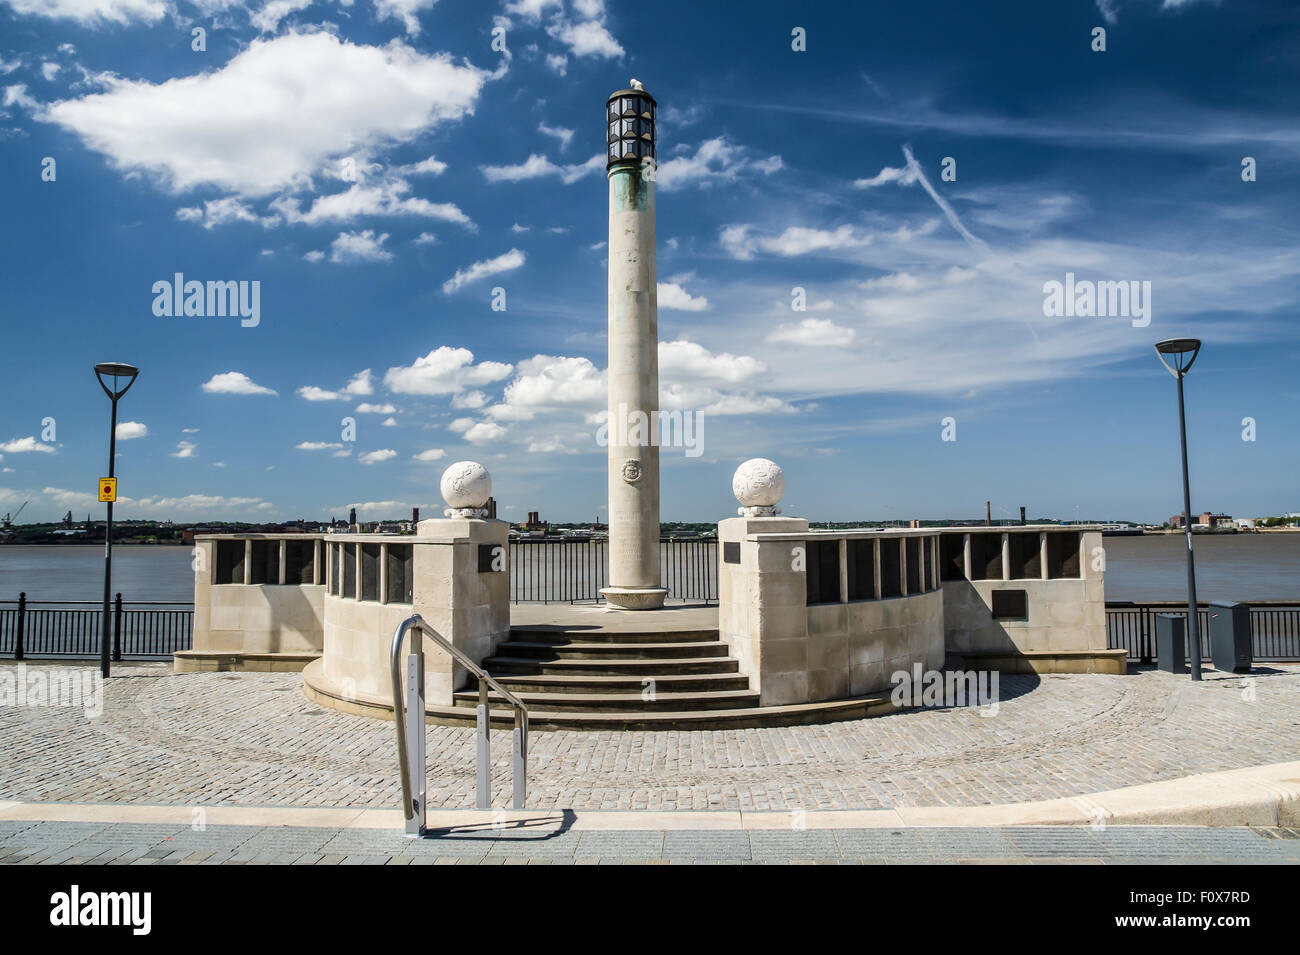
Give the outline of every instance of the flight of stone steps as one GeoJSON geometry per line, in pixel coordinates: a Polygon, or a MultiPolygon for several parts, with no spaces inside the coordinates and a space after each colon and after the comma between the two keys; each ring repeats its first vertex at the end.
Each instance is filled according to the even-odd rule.
{"type": "MultiPolygon", "coordinates": [[[[482,666],[528,707],[530,726],[540,729],[697,730],[818,723],[885,714],[894,710],[887,692],[843,700],[764,707],[716,630],[665,626],[658,629],[613,624],[605,625],[527,625],[512,627],[510,636],[482,666]]],[[[464,714],[464,721],[473,721],[478,699],[476,687],[456,693],[451,713],[464,714]]],[[[494,691],[490,696],[492,726],[507,727],[513,723],[513,709],[494,691]]],[[[463,722],[443,710],[440,721],[463,722]]]]}
{"type": "MultiPolygon", "coordinates": [[[[583,627],[529,626],[512,628],[510,636],[482,665],[494,678],[522,700],[529,709],[531,723],[556,727],[665,728],[675,726],[702,726],[722,722],[731,723],[736,711],[756,709],[759,699],[715,629],[646,631],[583,627]]],[[[477,705],[477,691],[472,689],[455,694],[456,707],[472,709],[477,705]]],[[[510,707],[494,692],[491,698],[494,719],[510,715],[510,707]]]]}

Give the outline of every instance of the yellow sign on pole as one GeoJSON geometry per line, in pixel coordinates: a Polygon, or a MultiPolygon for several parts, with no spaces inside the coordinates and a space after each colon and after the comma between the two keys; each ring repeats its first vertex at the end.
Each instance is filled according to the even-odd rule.
{"type": "Polygon", "coordinates": [[[117,479],[113,477],[100,478],[98,485],[98,500],[101,502],[115,502],[117,495],[117,479]]]}

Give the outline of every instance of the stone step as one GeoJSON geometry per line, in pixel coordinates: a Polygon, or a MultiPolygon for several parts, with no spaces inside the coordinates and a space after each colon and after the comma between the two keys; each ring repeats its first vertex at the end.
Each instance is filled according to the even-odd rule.
{"type": "Polygon", "coordinates": [[[568,627],[535,625],[514,627],[510,631],[511,639],[533,642],[567,643],[571,642],[640,643],[702,642],[719,640],[718,629],[663,630],[617,630],[595,625],[590,627],[574,626],[568,627]]]}
{"type": "Polygon", "coordinates": [[[708,674],[655,673],[657,674],[621,676],[575,675],[522,675],[494,674],[496,680],[513,692],[537,692],[554,694],[635,692],[638,696],[643,687],[643,679],[653,677],[658,692],[700,692],[720,690],[744,690],[749,688],[749,678],[741,674],[708,674]]]}
{"type": "MultiPolygon", "coordinates": [[[[528,709],[531,718],[543,718],[546,714],[570,712],[632,712],[695,711],[757,707],[759,700],[758,692],[745,689],[691,693],[673,693],[657,692],[653,700],[642,699],[640,692],[587,694],[521,693],[516,694],[528,709]]],[[[478,705],[478,694],[474,691],[462,691],[453,695],[456,707],[472,709],[478,705]]],[[[489,707],[509,707],[504,698],[495,693],[489,693],[489,707]]]]}
{"type": "Polygon", "coordinates": [[[626,676],[634,674],[656,675],[663,672],[666,666],[671,666],[671,674],[731,674],[739,672],[739,662],[733,658],[722,656],[663,659],[621,658],[597,660],[581,658],[544,659],[506,655],[497,655],[485,659],[482,665],[492,676],[541,674],[550,675],[579,675],[626,676]]]}
{"type": "MultiPolygon", "coordinates": [[[[883,715],[897,711],[888,693],[817,703],[767,707],[747,706],[729,709],[607,712],[597,711],[530,711],[529,727],[536,730],[641,730],[646,731],[727,729],[815,724],[883,715]]],[[[449,725],[473,725],[476,710],[456,706],[442,707],[429,706],[428,715],[431,722],[449,725]]],[[[514,714],[509,706],[489,711],[492,728],[507,729],[513,726],[514,714]]]]}
{"type": "Polygon", "coordinates": [[[499,645],[497,652],[500,656],[533,658],[547,660],[576,659],[604,660],[609,659],[641,659],[649,661],[667,661],[678,658],[726,657],[729,648],[721,641],[703,642],[642,643],[576,642],[563,644],[510,640],[499,645]]]}

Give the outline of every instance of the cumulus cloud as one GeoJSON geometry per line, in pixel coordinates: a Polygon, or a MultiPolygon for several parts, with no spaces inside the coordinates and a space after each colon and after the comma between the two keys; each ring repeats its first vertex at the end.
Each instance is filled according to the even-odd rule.
{"type": "Polygon", "coordinates": [[[762,362],[750,356],[711,352],[697,343],[684,340],[659,343],[658,354],[661,378],[684,384],[705,382],[735,384],[750,380],[767,371],[767,366],[762,362]]]}
{"type": "Polygon", "coordinates": [[[56,447],[40,442],[33,436],[21,437],[0,444],[0,452],[9,453],[27,453],[31,452],[48,453],[56,453],[56,447]]]}
{"type": "Polygon", "coordinates": [[[216,374],[201,386],[204,392],[214,394],[258,395],[276,395],[277,391],[254,383],[247,375],[234,371],[216,374]]]}
{"type": "Polygon", "coordinates": [[[394,405],[387,403],[381,403],[377,404],[373,403],[363,402],[355,408],[356,413],[369,414],[378,414],[389,415],[395,413],[397,409],[394,405]]]}
{"type": "Polygon", "coordinates": [[[329,259],[332,263],[384,262],[393,260],[393,254],[382,247],[389,237],[388,233],[376,235],[374,231],[368,229],[357,232],[341,232],[331,243],[329,259]]]}
{"type": "Polygon", "coordinates": [[[492,383],[509,376],[513,365],[491,361],[474,364],[474,354],[467,349],[448,346],[439,346],[410,365],[390,368],[385,375],[384,384],[392,392],[402,394],[437,395],[454,394],[463,390],[492,383]]]}
{"type": "Polygon", "coordinates": [[[566,45],[573,56],[602,58],[606,59],[622,57],[625,51],[603,24],[595,20],[590,20],[585,22],[573,23],[563,21],[553,24],[547,28],[548,35],[566,45]]]}
{"type": "Polygon", "coordinates": [[[574,183],[586,176],[605,170],[606,158],[603,154],[599,154],[582,163],[567,165],[556,164],[544,155],[535,153],[522,163],[511,165],[480,167],[488,182],[515,182],[551,176],[557,176],[565,185],[574,183]]]}
{"type": "Polygon", "coordinates": [[[355,184],[345,191],[317,197],[304,212],[301,208],[301,200],[293,197],[281,197],[270,204],[288,223],[311,225],[334,222],[351,222],[365,216],[411,216],[436,219],[474,228],[474,222],[454,203],[435,203],[423,198],[407,195],[412,187],[404,179],[391,179],[372,185],[355,184]]]}
{"type": "Polygon", "coordinates": [[[725,226],[720,233],[720,245],[736,259],[752,259],[756,253],[760,252],[786,257],[792,257],[825,250],[838,251],[864,247],[872,242],[871,234],[862,232],[847,224],[833,229],[822,229],[792,225],[776,236],[757,235],[752,226],[745,224],[725,226]]]}
{"type": "Polygon", "coordinates": [[[703,311],[708,310],[710,306],[707,298],[700,296],[692,296],[677,282],[670,281],[657,283],[657,304],[662,309],[689,311],[703,311]]]}
{"type": "Polygon", "coordinates": [[[185,459],[195,457],[197,452],[198,444],[183,440],[177,443],[177,450],[171,453],[172,457],[185,459]]]}
{"type": "Polygon", "coordinates": [[[105,75],[100,78],[106,91],[51,104],[42,117],[72,132],[122,170],[147,173],[177,193],[205,185],[248,197],[291,192],[310,186],[311,178],[345,155],[368,154],[383,146],[410,142],[442,124],[472,113],[488,73],[453,61],[449,54],[425,55],[396,40],[382,47],[352,44],[324,31],[258,39],[220,68],[154,83],[105,75]]]}
{"type": "Polygon", "coordinates": [[[494,258],[476,262],[464,269],[457,270],[453,277],[444,282],[443,290],[446,295],[457,291],[466,285],[486,277],[518,269],[525,264],[526,256],[522,251],[513,248],[507,252],[494,258]]]}
{"type": "Polygon", "coordinates": [[[392,449],[381,449],[374,451],[365,453],[358,455],[358,461],[363,464],[367,465],[381,462],[389,460],[397,456],[397,452],[392,449]]]}
{"type": "Polygon", "coordinates": [[[781,157],[775,155],[755,160],[751,150],[732,142],[725,137],[719,136],[700,143],[693,154],[679,156],[660,162],[657,167],[655,181],[657,189],[666,191],[693,185],[708,186],[737,180],[743,172],[752,171],[768,176],[784,167],[781,157]]]}
{"type": "Polygon", "coordinates": [[[437,461],[445,457],[446,452],[442,449],[428,449],[414,454],[412,459],[423,462],[430,462],[437,461]]]}
{"type": "Polygon", "coordinates": [[[318,442],[304,441],[295,446],[296,449],[301,450],[315,451],[320,450],[338,449],[343,447],[342,444],[334,442],[318,442]]]}
{"type": "Polygon", "coordinates": [[[20,15],[72,20],[83,26],[93,27],[109,23],[125,24],[134,21],[152,23],[162,18],[167,12],[168,4],[162,0],[6,0],[9,6],[20,15]]]}
{"type": "Polygon", "coordinates": [[[146,425],[140,422],[130,421],[117,423],[115,432],[117,440],[128,440],[145,437],[149,433],[146,425]]]}
{"type": "Polygon", "coordinates": [[[854,329],[836,325],[828,319],[807,318],[798,323],[781,325],[767,337],[767,342],[789,344],[814,347],[843,347],[851,344],[855,336],[854,329]]]}

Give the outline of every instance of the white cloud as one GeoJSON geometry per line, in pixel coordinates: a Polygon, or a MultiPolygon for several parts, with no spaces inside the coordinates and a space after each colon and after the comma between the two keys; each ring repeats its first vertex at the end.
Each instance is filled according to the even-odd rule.
{"type": "Polygon", "coordinates": [[[593,20],[574,24],[562,21],[549,26],[547,30],[549,35],[568,46],[574,56],[584,57],[616,58],[623,56],[626,51],[601,23],[593,20]]]}
{"type": "Polygon", "coordinates": [[[547,54],[546,59],[547,66],[562,77],[567,76],[568,57],[557,54],[547,54]]]}
{"type": "Polygon", "coordinates": [[[680,384],[705,382],[735,384],[755,378],[768,370],[764,363],[750,356],[721,353],[714,354],[699,344],[684,340],[659,343],[658,353],[661,378],[680,384]]]}
{"type": "Polygon", "coordinates": [[[146,425],[142,423],[133,421],[119,422],[116,427],[116,436],[117,440],[128,440],[145,437],[149,433],[146,425]]]}
{"type": "Polygon", "coordinates": [[[422,462],[431,462],[439,460],[445,457],[446,452],[442,449],[428,449],[413,455],[413,459],[422,462]]]}
{"type": "Polygon", "coordinates": [[[414,36],[420,34],[420,28],[416,15],[421,10],[431,9],[437,0],[376,0],[375,7],[379,19],[395,19],[402,22],[408,35],[414,36]]]}
{"type": "Polygon", "coordinates": [[[365,453],[358,455],[358,461],[363,464],[367,465],[381,462],[389,460],[397,456],[397,451],[390,449],[383,449],[365,453]]]}
{"type": "Polygon", "coordinates": [[[47,61],[42,63],[41,68],[42,77],[47,81],[53,81],[61,69],[60,64],[47,61]]]}
{"type": "Polygon", "coordinates": [[[207,393],[218,394],[259,395],[277,395],[275,390],[258,385],[243,373],[232,371],[231,372],[216,374],[201,386],[202,390],[207,393]]]}
{"type": "Polygon", "coordinates": [[[167,12],[168,4],[162,0],[5,0],[19,15],[38,16],[54,19],[71,19],[83,26],[99,26],[106,22],[124,24],[133,21],[152,23],[162,18],[167,12]]]}
{"type": "Polygon", "coordinates": [[[416,245],[431,244],[436,243],[437,239],[436,235],[428,232],[422,232],[413,240],[416,245]]]}
{"type": "Polygon", "coordinates": [[[558,140],[563,150],[567,148],[575,134],[575,130],[561,127],[554,127],[550,126],[544,122],[540,122],[538,127],[539,131],[558,140]]]}
{"type": "Polygon", "coordinates": [[[185,459],[196,457],[196,453],[198,445],[192,442],[181,440],[177,445],[177,451],[170,453],[172,457],[185,459]]]}
{"type": "Polygon", "coordinates": [[[660,308],[665,309],[687,311],[703,311],[708,310],[710,306],[708,300],[704,296],[695,297],[690,295],[681,285],[674,282],[658,282],[657,287],[657,303],[660,308]]]}
{"type": "Polygon", "coordinates": [[[467,409],[471,410],[481,408],[489,401],[488,397],[483,391],[473,390],[459,393],[453,396],[451,406],[456,409],[467,409]]]}
{"type": "Polygon", "coordinates": [[[855,336],[854,329],[836,325],[828,319],[806,318],[795,324],[783,324],[771,333],[766,340],[773,343],[781,343],[813,347],[843,347],[851,344],[855,336]]]}
{"type": "Polygon", "coordinates": [[[292,13],[307,8],[315,0],[271,0],[260,9],[250,15],[250,22],[260,31],[266,33],[273,33],[283,19],[292,13]]]}
{"type": "Polygon", "coordinates": [[[373,394],[373,378],[371,369],[367,368],[353,376],[344,388],[343,393],[347,395],[362,396],[373,394]]]}
{"type": "Polygon", "coordinates": [[[587,358],[538,355],[519,363],[516,378],[505,388],[503,402],[488,409],[488,414],[495,420],[518,421],[530,420],[539,410],[566,408],[591,410],[604,404],[606,393],[606,375],[587,358]]]}
{"type": "Polygon", "coordinates": [[[458,270],[451,279],[443,283],[443,290],[446,295],[457,291],[466,285],[483,278],[517,269],[525,265],[526,257],[522,251],[513,248],[507,252],[492,259],[476,262],[464,269],[458,270]]]}
{"type": "Polygon", "coordinates": [[[909,167],[885,167],[873,177],[857,179],[853,184],[855,188],[872,188],[889,183],[894,182],[900,185],[911,185],[917,181],[916,172],[909,167]]]}
{"type": "Polygon", "coordinates": [[[383,47],[350,44],[324,31],[255,40],[221,68],[155,83],[102,76],[106,91],[52,104],[43,117],[78,134],[89,147],[106,155],[120,170],[148,172],[177,192],[211,185],[242,196],[259,196],[301,189],[339,157],[412,141],[445,122],[457,120],[472,111],[488,74],[481,70],[454,62],[449,54],[425,55],[396,40],[383,47]]]}
{"type": "Polygon", "coordinates": [[[463,435],[464,440],[476,445],[488,444],[501,439],[507,434],[507,429],[493,422],[487,421],[481,421],[468,428],[463,435]]]}
{"type": "Polygon", "coordinates": [[[543,13],[550,8],[562,10],[562,0],[510,0],[505,7],[506,13],[520,16],[533,21],[539,20],[543,13]]]}
{"type": "Polygon", "coordinates": [[[316,451],[342,448],[342,444],[334,442],[319,442],[304,441],[294,447],[299,450],[316,451]]]}
{"type": "Polygon", "coordinates": [[[520,164],[499,166],[482,166],[481,170],[489,182],[515,182],[557,175],[565,184],[572,184],[586,176],[605,170],[606,158],[603,154],[599,154],[582,163],[567,165],[558,165],[542,154],[531,154],[527,160],[520,164]]]}
{"type": "Polygon", "coordinates": [[[767,176],[784,167],[780,156],[771,156],[761,160],[753,158],[750,150],[719,136],[700,143],[693,155],[683,155],[660,162],[657,167],[655,182],[658,190],[669,190],[691,185],[707,186],[736,181],[744,171],[755,171],[767,176]]]}
{"type": "Polygon", "coordinates": [[[356,413],[369,414],[378,414],[389,415],[395,413],[397,409],[394,405],[386,403],[379,404],[367,403],[361,403],[355,409],[356,413]]]}
{"type": "Polygon", "coordinates": [[[54,446],[40,442],[33,436],[21,437],[0,444],[0,452],[9,453],[27,453],[31,452],[48,453],[57,453],[54,446]]]}
{"type": "Polygon", "coordinates": [[[297,394],[306,400],[314,402],[328,401],[341,399],[343,396],[337,392],[325,390],[313,385],[300,387],[297,391],[297,394]]]}
{"type": "Polygon", "coordinates": [[[380,422],[381,426],[386,427],[396,427],[398,424],[397,420],[392,416],[386,418],[380,422]]]}
{"type": "Polygon", "coordinates": [[[465,389],[492,383],[506,377],[513,370],[510,364],[489,361],[474,365],[474,355],[468,349],[440,346],[414,362],[411,366],[391,367],[385,375],[384,384],[391,392],[403,394],[439,395],[456,393],[465,389]]]}
{"type": "Polygon", "coordinates": [[[406,195],[412,187],[403,179],[392,179],[373,185],[356,184],[344,191],[315,198],[306,212],[301,211],[299,198],[281,197],[270,204],[289,223],[311,225],[332,222],[352,222],[364,216],[415,216],[451,222],[473,229],[475,225],[466,214],[453,203],[434,203],[423,198],[406,195]]]}
{"type": "Polygon", "coordinates": [[[448,168],[446,163],[436,158],[436,156],[431,155],[425,159],[412,165],[401,167],[400,172],[414,174],[441,175],[448,168]]]}
{"type": "Polygon", "coordinates": [[[389,237],[388,232],[377,236],[373,230],[368,229],[358,232],[341,232],[331,244],[330,261],[334,263],[385,262],[393,259],[393,254],[382,247],[389,237]]]}
{"type": "Polygon", "coordinates": [[[841,251],[867,246],[873,241],[870,233],[861,233],[852,226],[846,224],[831,230],[797,226],[789,227],[777,236],[757,236],[750,225],[728,225],[720,231],[720,245],[736,259],[751,259],[757,251],[785,257],[792,257],[825,250],[841,251]]]}

